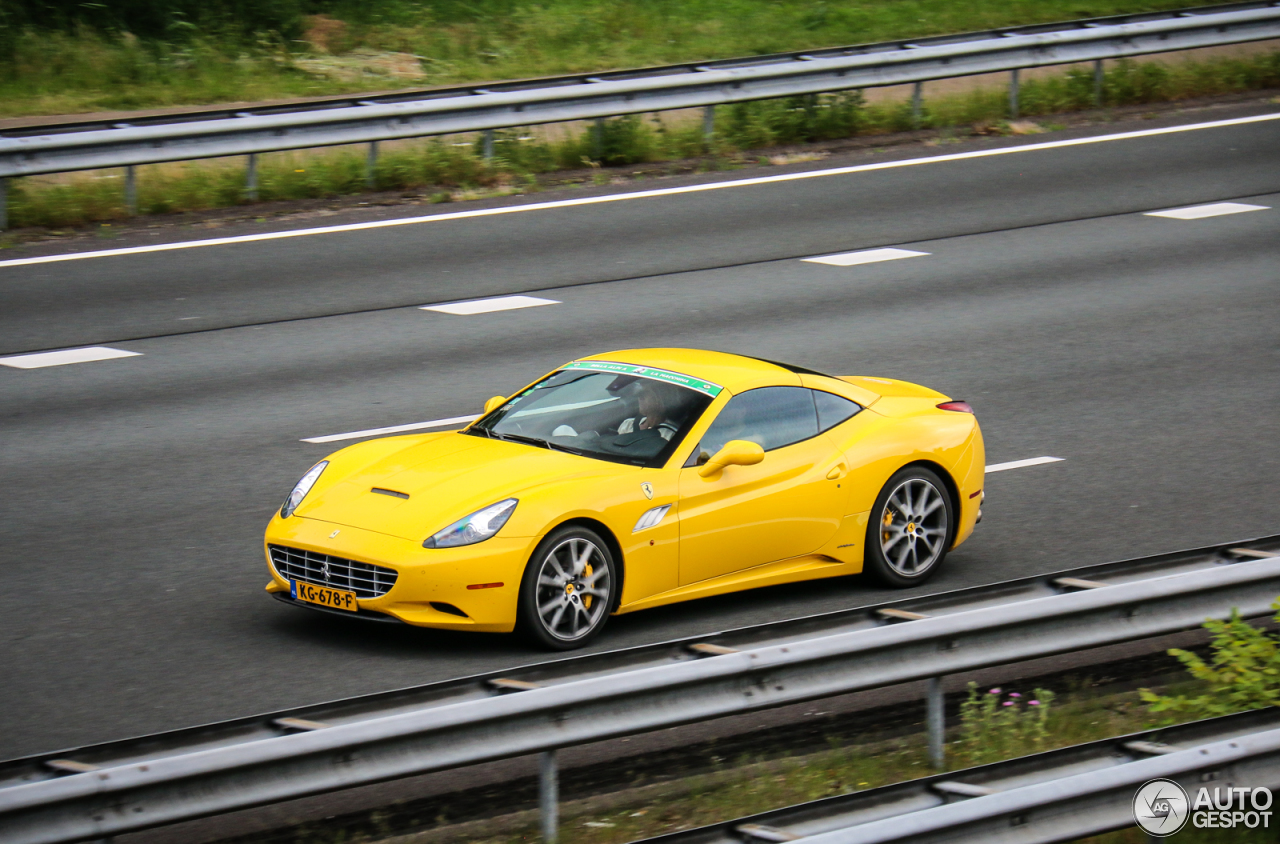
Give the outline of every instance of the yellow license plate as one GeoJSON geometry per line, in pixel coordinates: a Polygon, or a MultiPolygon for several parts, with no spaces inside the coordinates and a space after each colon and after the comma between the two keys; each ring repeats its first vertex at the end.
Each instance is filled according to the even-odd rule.
{"type": "Polygon", "coordinates": [[[357,612],[357,598],[354,592],[340,590],[293,580],[290,584],[291,597],[297,600],[330,608],[357,612]]]}

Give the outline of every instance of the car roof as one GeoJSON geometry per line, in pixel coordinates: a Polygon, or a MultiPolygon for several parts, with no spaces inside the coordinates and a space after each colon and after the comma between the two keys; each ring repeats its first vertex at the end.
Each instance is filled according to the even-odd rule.
{"type": "Polygon", "coordinates": [[[674,348],[649,348],[614,351],[585,357],[580,360],[607,361],[646,366],[673,371],[717,384],[735,392],[742,388],[758,386],[764,381],[780,384],[800,384],[797,372],[809,372],[809,370],[735,354],[715,351],[674,348]]]}

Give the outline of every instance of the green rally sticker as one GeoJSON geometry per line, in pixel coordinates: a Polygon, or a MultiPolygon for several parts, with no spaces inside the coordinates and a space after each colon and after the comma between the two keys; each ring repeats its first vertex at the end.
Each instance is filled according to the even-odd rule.
{"type": "Polygon", "coordinates": [[[695,390],[714,398],[722,391],[722,387],[713,383],[678,373],[649,367],[601,361],[575,361],[564,366],[563,370],[587,370],[635,376],[661,381],[695,390]]]}

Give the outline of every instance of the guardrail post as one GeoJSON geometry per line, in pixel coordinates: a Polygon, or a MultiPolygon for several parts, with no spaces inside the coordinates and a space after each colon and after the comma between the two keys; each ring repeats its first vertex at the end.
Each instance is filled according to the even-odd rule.
{"type": "Polygon", "coordinates": [[[602,160],[603,152],[603,144],[604,136],[605,118],[601,117],[597,117],[594,122],[593,137],[593,157],[598,161],[602,160]]]}
{"type": "Polygon", "coordinates": [[[914,84],[912,99],[912,125],[914,129],[919,129],[921,121],[923,84],[921,80],[914,84]]]}
{"type": "Polygon", "coordinates": [[[1100,59],[1094,61],[1094,105],[1100,107],[1103,103],[1104,75],[1104,60],[1100,59]]]}
{"type": "Polygon", "coordinates": [[[4,231],[8,229],[8,209],[7,204],[9,179],[7,178],[0,178],[0,231],[4,231]]]}
{"type": "Polygon", "coordinates": [[[709,105],[704,107],[703,112],[703,134],[705,144],[709,150],[714,139],[715,105],[709,105]]]}
{"type": "Polygon", "coordinates": [[[928,751],[930,762],[936,770],[943,770],[945,762],[945,698],[940,677],[932,677],[927,680],[926,707],[926,719],[928,738],[928,751]]]}
{"type": "Polygon", "coordinates": [[[494,157],[494,153],[495,133],[493,129],[486,129],[483,134],[483,158],[486,164],[491,163],[494,157]]]}
{"type": "Polygon", "coordinates": [[[378,141],[371,141],[368,146],[368,151],[366,163],[366,187],[372,190],[376,185],[376,166],[378,154],[378,141]]]}
{"type": "Polygon", "coordinates": [[[257,201],[258,197],[258,182],[257,153],[251,153],[248,157],[246,176],[245,196],[250,201],[257,201]]]}
{"type": "Polygon", "coordinates": [[[125,176],[124,189],[126,210],[129,216],[136,216],[138,207],[137,200],[136,167],[132,165],[125,167],[125,176]]]}
{"type": "Polygon", "coordinates": [[[1010,71],[1009,98],[1009,103],[1010,119],[1016,119],[1019,115],[1019,69],[1016,68],[1010,71]]]}
{"type": "Polygon", "coordinates": [[[555,750],[550,750],[539,754],[539,803],[542,838],[545,844],[556,844],[558,831],[558,774],[555,750]]]}

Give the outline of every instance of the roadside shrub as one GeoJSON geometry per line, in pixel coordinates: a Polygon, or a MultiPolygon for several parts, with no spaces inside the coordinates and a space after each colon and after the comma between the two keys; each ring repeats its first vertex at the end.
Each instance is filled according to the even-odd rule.
{"type": "MultiPolygon", "coordinates": [[[[1207,620],[1203,626],[1214,634],[1211,643],[1212,657],[1207,661],[1196,654],[1182,649],[1171,649],[1168,653],[1177,658],[1203,687],[1203,693],[1165,697],[1144,688],[1139,692],[1152,711],[1167,714],[1170,721],[1207,718],[1248,710],[1280,705],[1280,636],[1252,626],[1241,619],[1235,610],[1229,620],[1207,620]]],[[[1275,620],[1280,623],[1280,598],[1272,606],[1278,611],[1275,620]]]]}
{"type": "Polygon", "coordinates": [[[564,141],[556,146],[555,157],[560,167],[567,169],[582,167],[585,162],[593,162],[607,166],[627,165],[655,160],[660,157],[653,131],[638,115],[625,115],[589,125],[576,138],[564,141]]]}
{"type": "Polygon", "coordinates": [[[958,759],[965,766],[985,764],[1024,755],[1046,749],[1051,745],[1048,723],[1054,692],[1037,687],[1029,698],[1024,698],[1021,693],[994,688],[980,693],[976,684],[971,682],[967,699],[961,706],[961,736],[955,747],[958,759]]]}
{"type": "Polygon", "coordinates": [[[1158,62],[1136,62],[1130,59],[1121,59],[1105,73],[1104,88],[1105,102],[1110,105],[1123,105],[1140,104],[1170,99],[1172,75],[1168,67],[1158,62]]]}
{"type": "Polygon", "coordinates": [[[829,94],[797,96],[732,104],[717,108],[717,134],[734,147],[745,149],[774,145],[846,138],[857,134],[865,124],[865,101],[861,91],[845,91],[829,94]]]}

